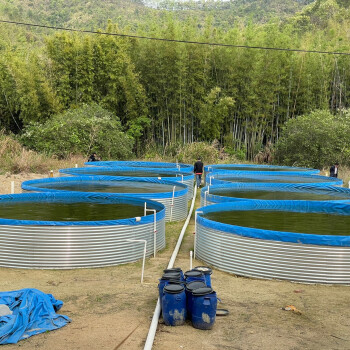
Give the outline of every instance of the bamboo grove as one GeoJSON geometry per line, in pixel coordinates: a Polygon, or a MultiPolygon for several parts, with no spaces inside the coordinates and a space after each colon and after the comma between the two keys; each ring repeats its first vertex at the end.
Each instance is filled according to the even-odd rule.
{"type": "MultiPolygon", "coordinates": [[[[61,32],[37,33],[33,30],[16,28],[16,35],[11,33],[11,29],[2,24],[0,42],[0,114],[1,128],[17,134],[22,132],[30,122],[42,123],[56,114],[76,107],[83,103],[96,103],[119,117],[125,131],[135,139],[135,151],[140,154],[147,144],[152,144],[165,148],[175,144],[217,140],[226,147],[238,152],[244,150],[248,159],[252,159],[264,144],[277,142],[285,121],[317,109],[336,111],[349,107],[350,81],[350,56],[222,47],[125,38],[101,35],[74,34],[61,32]]],[[[299,19],[281,24],[276,23],[258,24],[237,22],[226,28],[214,26],[210,18],[201,26],[193,19],[178,21],[175,16],[169,14],[155,20],[150,20],[134,28],[119,28],[111,23],[105,31],[112,32],[131,32],[152,37],[242,45],[350,52],[348,28],[350,22],[329,19],[325,26],[316,26],[299,19]]]]}

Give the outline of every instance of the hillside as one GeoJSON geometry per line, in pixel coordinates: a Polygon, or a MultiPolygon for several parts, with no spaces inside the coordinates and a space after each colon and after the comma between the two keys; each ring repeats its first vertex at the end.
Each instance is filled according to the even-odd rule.
{"type": "Polygon", "coordinates": [[[140,0],[105,0],[103,1],[91,0],[87,2],[80,0],[18,0],[3,0],[0,4],[0,17],[13,20],[24,20],[35,23],[58,26],[65,26],[77,28],[94,29],[106,26],[106,23],[110,20],[117,22],[122,26],[130,25],[142,20],[145,16],[150,14],[151,10],[144,6],[140,0]]]}
{"type": "Polygon", "coordinates": [[[201,23],[208,14],[213,17],[215,24],[223,26],[229,25],[239,18],[249,19],[255,22],[265,22],[274,17],[282,19],[289,17],[300,11],[313,0],[264,0],[196,1],[152,0],[111,0],[102,1],[92,0],[87,2],[80,0],[3,0],[0,4],[0,19],[21,20],[50,25],[89,29],[104,28],[108,20],[117,23],[121,27],[129,26],[134,27],[147,18],[163,15],[164,11],[170,11],[180,19],[184,19],[195,16],[201,23]]]}

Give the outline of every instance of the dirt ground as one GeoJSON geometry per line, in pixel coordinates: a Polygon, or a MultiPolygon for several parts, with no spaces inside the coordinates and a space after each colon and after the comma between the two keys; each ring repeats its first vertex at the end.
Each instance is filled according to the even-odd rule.
{"type": "MultiPolygon", "coordinates": [[[[214,269],[212,284],[222,302],[218,307],[230,309],[229,316],[217,318],[214,328],[209,331],[195,330],[189,323],[179,327],[167,327],[160,321],[154,343],[154,350],[186,349],[190,350],[233,349],[237,350],[324,349],[350,349],[350,288],[345,286],[306,285],[282,281],[253,279],[235,276],[214,269]],[[280,308],[291,304],[301,311],[301,315],[280,308]]],[[[167,240],[167,247],[154,258],[147,259],[145,270],[145,283],[140,285],[141,262],[119,266],[94,269],[56,270],[28,270],[0,268],[0,291],[7,291],[31,287],[50,293],[65,303],[59,313],[67,315],[72,319],[71,323],[59,330],[34,336],[15,345],[5,345],[3,349],[32,349],[107,350],[143,349],[156,301],[158,279],[167,265],[183,223],[169,223],[166,228],[167,240]]],[[[177,260],[175,264],[185,270],[189,269],[189,252],[193,247],[193,238],[194,224],[193,219],[187,232],[177,260]]],[[[16,181],[16,193],[20,192],[20,181],[32,178],[44,177],[44,175],[26,174],[27,175],[0,176],[0,193],[10,193],[10,180],[16,181]]],[[[204,264],[200,261],[195,261],[194,266],[204,264]]]]}

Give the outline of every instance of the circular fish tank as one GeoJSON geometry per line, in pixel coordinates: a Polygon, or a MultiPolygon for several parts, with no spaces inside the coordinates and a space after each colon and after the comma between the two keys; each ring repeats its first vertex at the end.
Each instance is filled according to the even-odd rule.
{"type": "Polygon", "coordinates": [[[75,177],[65,177],[38,179],[26,181],[22,183],[22,190],[26,191],[43,192],[58,192],[65,191],[99,193],[113,194],[121,196],[127,196],[135,198],[144,198],[157,201],[165,205],[165,217],[166,221],[176,221],[185,219],[187,216],[188,200],[188,188],[185,184],[168,182],[163,180],[154,179],[148,180],[122,177],[102,176],[87,176],[75,177]]]}
{"type": "Polygon", "coordinates": [[[142,258],[144,250],[144,244],[134,240],[145,240],[147,244],[146,255],[148,256],[165,247],[165,209],[162,204],[145,199],[130,198],[112,195],[67,192],[63,193],[27,193],[11,195],[0,195],[0,247],[1,251],[0,266],[5,267],[49,269],[64,269],[98,267],[122,264],[136,261],[142,258]],[[153,210],[145,212],[145,208],[153,210]]]}
{"type": "Polygon", "coordinates": [[[187,171],[192,172],[193,170],[193,165],[181,163],[156,162],[138,161],[97,161],[93,162],[87,162],[84,164],[90,166],[94,166],[121,167],[129,167],[152,168],[164,168],[175,169],[181,171],[187,171]]]}
{"type": "Polygon", "coordinates": [[[196,224],[195,247],[196,257],[222,270],[242,276],[271,279],[271,278],[310,283],[350,284],[350,204],[314,201],[266,201],[243,201],[211,205],[197,210],[196,215],[196,224]]]}
{"type": "Polygon", "coordinates": [[[324,185],[331,185],[340,186],[344,183],[342,180],[337,178],[317,175],[311,175],[298,173],[286,172],[259,172],[231,171],[227,171],[225,172],[215,173],[210,173],[206,175],[206,185],[212,185],[234,183],[292,183],[324,185]]]}
{"type": "Polygon", "coordinates": [[[261,172],[268,171],[279,172],[281,171],[286,172],[284,171],[293,172],[300,172],[306,174],[319,174],[320,170],[316,169],[297,167],[270,165],[243,164],[215,164],[211,165],[205,166],[205,172],[212,172],[229,171],[233,170],[234,171],[263,171],[261,172]]]}
{"type": "Polygon", "coordinates": [[[189,193],[189,199],[193,197],[194,188],[194,174],[188,172],[171,169],[167,169],[157,168],[153,169],[136,167],[90,167],[74,168],[60,169],[59,172],[61,176],[69,175],[80,176],[84,176],[88,175],[93,176],[114,176],[133,177],[142,178],[145,180],[151,180],[154,178],[161,179],[172,182],[178,182],[183,183],[188,186],[189,193]]]}
{"type": "Polygon", "coordinates": [[[201,194],[201,205],[204,206],[224,202],[228,202],[252,200],[301,200],[324,201],[346,201],[350,202],[350,189],[341,187],[331,186],[324,186],[297,184],[289,184],[249,183],[231,183],[233,184],[207,186],[202,189],[201,194]]]}

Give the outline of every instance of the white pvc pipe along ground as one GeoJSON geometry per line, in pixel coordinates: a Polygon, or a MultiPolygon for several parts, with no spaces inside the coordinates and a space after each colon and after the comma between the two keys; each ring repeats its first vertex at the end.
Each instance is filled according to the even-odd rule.
{"type": "MultiPolygon", "coordinates": [[[[173,267],[184,236],[186,230],[192,215],[193,210],[196,198],[197,186],[195,186],[194,194],[192,202],[188,216],[185,222],[180,234],[176,245],[169,262],[167,269],[168,269],[173,267]]],[[[159,297],[158,298],[156,308],[155,308],[152,320],[144,348],[144,350],[151,350],[153,345],[154,340],[158,324],[161,309],[159,297]]]]}

